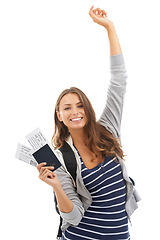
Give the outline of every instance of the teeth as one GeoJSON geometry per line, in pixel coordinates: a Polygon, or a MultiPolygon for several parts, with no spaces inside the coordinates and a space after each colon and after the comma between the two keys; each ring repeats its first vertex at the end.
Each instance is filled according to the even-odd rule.
{"type": "Polygon", "coordinates": [[[71,119],[71,121],[77,121],[83,119],[81,118],[74,118],[76,119],[71,119]]]}

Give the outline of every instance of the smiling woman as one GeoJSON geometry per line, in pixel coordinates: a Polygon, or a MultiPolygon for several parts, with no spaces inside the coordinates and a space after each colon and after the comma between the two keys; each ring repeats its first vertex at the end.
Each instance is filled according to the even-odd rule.
{"type": "Polygon", "coordinates": [[[119,41],[113,24],[107,17],[107,13],[99,8],[96,9],[90,8],[89,14],[93,21],[107,29],[110,46],[111,77],[106,104],[99,121],[97,121],[92,105],[86,95],[79,89],[75,87],[65,90],[60,94],[55,107],[55,131],[52,139],[52,143],[56,150],[61,163],[61,167],[52,172],[46,167],[43,164],[37,167],[40,172],[40,179],[52,186],[56,196],[58,209],[63,220],[61,228],[63,234],[62,239],[67,240],[101,239],[108,240],[129,240],[130,236],[128,226],[128,220],[138,206],[137,203],[140,199],[131,180],[128,175],[123,161],[124,155],[120,143],[120,131],[124,96],[126,89],[126,82],[127,76],[123,57],[119,41]],[[77,164],[75,181],[71,178],[71,174],[68,171],[62,154],[59,149],[66,143],[67,142],[74,154],[77,164]]]}

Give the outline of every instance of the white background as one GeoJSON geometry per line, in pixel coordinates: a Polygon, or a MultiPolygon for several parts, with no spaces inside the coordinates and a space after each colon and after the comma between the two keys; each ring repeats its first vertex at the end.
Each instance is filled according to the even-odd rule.
{"type": "Polygon", "coordinates": [[[59,221],[59,216],[55,213],[52,188],[38,179],[38,171],[33,167],[14,158],[18,142],[27,145],[26,135],[38,126],[50,141],[54,131],[54,109],[55,103],[61,91],[72,86],[78,87],[86,93],[93,105],[98,119],[104,107],[110,75],[109,62],[109,48],[107,30],[93,22],[88,13],[91,5],[105,9],[108,13],[108,18],[113,21],[119,37],[125,60],[128,76],[128,84],[124,107],[121,132],[123,148],[127,156],[126,163],[129,174],[135,180],[137,189],[143,199],[139,204],[139,208],[134,214],[132,218],[131,236],[133,240],[152,239],[159,239],[159,203],[160,199],[159,188],[159,172],[160,164],[159,149],[160,123],[159,104],[160,100],[159,87],[159,59],[160,53],[159,44],[160,40],[159,29],[159,1],[136,0],[132,1],[124,0],[80,0],[61,0],[57,1],[53,0],[18,0],[2,0],[0,4],[0,72],[1,90],[0,97],[1,131],[1,153],[0,196],[1,239],[6,240],[14,239],[19,240],[36,239],[40,240],[56,238],[59,221]]]}

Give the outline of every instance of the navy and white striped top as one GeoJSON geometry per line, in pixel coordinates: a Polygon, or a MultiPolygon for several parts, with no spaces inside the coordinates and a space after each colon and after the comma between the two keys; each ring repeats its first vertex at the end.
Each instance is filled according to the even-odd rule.
{"type": "Polygon", "coordinates": [[[97,166],[91,169],[87,168],[81,158],[82,169],[81,173],[85,185],[88,190],[91,194],[92,198],[92,203],[90,207],[86,210],[83,217],[78,225],[79,226],[70,226],[62,233],[63,235],[62,239],[65,240],[88,240],[86,239],[95,240],[101,239],[106,240],[129,240],[130,238],[128,228],[128,220],[127,215],[125,210],[126,192],[126,186],[125,181],[123,178],[120,164],[112,157],[106,157],[103,163],[98,164],[97,166]]]}

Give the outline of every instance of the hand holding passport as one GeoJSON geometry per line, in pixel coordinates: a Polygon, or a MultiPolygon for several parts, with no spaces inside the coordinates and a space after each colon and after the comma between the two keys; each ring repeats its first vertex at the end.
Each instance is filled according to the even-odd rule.
{"type": "Polygon", "coordinates": [[[53,171],[57,169],[61,166],[61,164],[56,155],[56,152],[46,139],[44,135],[40,130],[39,127],[32,132],[26,136],[26,138],[32,147],[32,150],[28,147],[21,144],[18,144],[17,148],[16,157],[17,158],[33,166],[37,166],[37,168],[40,174],[39,173],[39,178],[46,183],[53,187],[54,192],[56,188],[60,189],[61,185],[60,181],[56,175],[53,171]],[[38,167],[37,165],[38,162],[38,167]]]}

